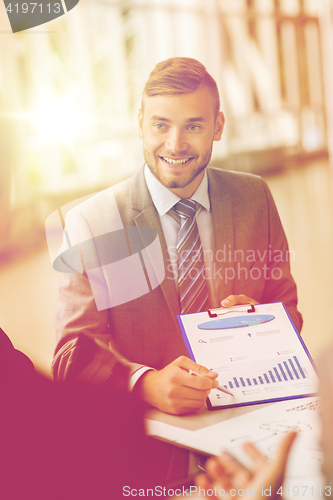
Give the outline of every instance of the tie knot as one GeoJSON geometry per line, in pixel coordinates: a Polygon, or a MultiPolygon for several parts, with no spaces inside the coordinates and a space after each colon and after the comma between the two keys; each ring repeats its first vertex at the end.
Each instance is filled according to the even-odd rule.
{"type": "Polygon", "coordinates": [[[175,211],[180,217],[185,218],[192,218],[195,216],[196,210],[196,202],[190,199],[183,199],[176,203],[173,207],[175,211]]]}

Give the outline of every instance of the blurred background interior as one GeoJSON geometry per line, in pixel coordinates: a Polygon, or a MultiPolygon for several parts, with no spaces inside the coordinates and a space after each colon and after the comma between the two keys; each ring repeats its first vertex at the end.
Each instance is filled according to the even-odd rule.
{"type": "Polygon", "coordinates": [[[287,235],[292,253],[292,270],[298,286],[300,309],[304,317],[303,337],[315,360],[330,342],[333,335],[332,293],[333,271],[333,0],[80,0],[79,4],[66,15],[42,26],[12,34],[3,3],[0,9],[0,324],[17,347],[29,355],[38,369],[48,374],[55,344],[53,318],[59,274],[53,270],[45,236],[45,221],[50,214],[65,204],[116,183],[134,173],[143,161],[141,141],[138,136],[136,120],[143,86],[150,72],[157,62],[172,56],[187,56],[199,59],[217,81],[226,118],[226,126],[222,142],[216,143],[211,164],[217,167],[258,173],[266,179],[274,195],[287,235]]]}

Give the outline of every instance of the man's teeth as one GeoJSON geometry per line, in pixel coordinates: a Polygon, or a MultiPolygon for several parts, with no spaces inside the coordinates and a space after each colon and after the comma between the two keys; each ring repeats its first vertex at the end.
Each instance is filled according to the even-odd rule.
{"type": "Polygon", "coordinates": [[[183,164],[190,160],[192,158],[186,158],[178,160],[175,160],[170,158],[162,157],[166,162],[174,165],[178,165],[183,164]]]}

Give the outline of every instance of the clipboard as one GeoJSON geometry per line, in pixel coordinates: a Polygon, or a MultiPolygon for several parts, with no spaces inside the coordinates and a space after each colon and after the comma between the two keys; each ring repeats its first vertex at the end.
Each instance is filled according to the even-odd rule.
{"type": "Polygon", "coordinates": [[[220,316],[224,316],[233,312],[243,312],[250,313],[255,312],[255,307],[253,304],[247,303],[246,304],[231,306],[233,307],[225,308],[224,307],[218,308],[208,309],[208,314],[210,318],[218,317],[220,316]]]}
{"type": "Polygon", "coordinates": [[[177,316],[187,350],[192,360],[218,373],[219,384],[233,394],[233,397],[213,388],[207,400],[208,410],[237,407],[312,396],[316,396],[318,380],[313,361],[285,306],[281,301],[277,303],[239,306],[203,312],[177,316]],[[265,321],[247,321],[248,324],[221,328],[212,328],[208,326],[219,321],[227,324],[227,318],[233,319],[234,323],[240,322],[239,317],[255,319],[261,317],[271,317],[265,321]]]}

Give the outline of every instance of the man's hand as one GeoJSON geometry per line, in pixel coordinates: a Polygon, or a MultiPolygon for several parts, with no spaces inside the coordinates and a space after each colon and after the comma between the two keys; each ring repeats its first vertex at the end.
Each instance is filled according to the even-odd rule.
{"type": "Polygon", "coordinates": [[[185,356],[181,356],[160,371],[149,371],[142,375],[136,385],[142,400],[156,407],[164,412],[178,415],[188,413],[202,408],[212,388],[216,388],[219,383],[215,380],[218,374],[210,371],[206,368],[196,363],[185,356]],[[188,373],[188,370],[192,370],[203,376],[194,376],[188,373]]]}
{"type": "MultiPolygon", "coordinates": [[[[227,454],[223,454],[219,457],[207,460],[206,465],[207,474],[201,474],[196,477],[195,483],[197,487],[205,490],[213,488],[212,484],[217,482],[217,492],[222,488],[227,496],[231,490],[235,490],[235,495],[232,495],[233,500],[240,500],[241,497],[236,494],[240,490],[246,491],[247,489],[254,490],[256,498],[267,498],[261,493],[269,488],[271,493],[269,496],[270,500],[280,499],[282,496],[276,493],[282,485],[283,481],[288,457],[291,447],[296,436],[296,432],[292,432],[285,435],[281,442],[275,459],[272,462],[264,457],[253,444],[247,443],[243,445],[244,450],[249,456],[253,463],[253,469],[249,470],[227,454]]],[[[217,499],[216,495],[210,498],[217,499]]]]}
{"type": "Polygon", "coordinates": [[[222,308],[223,307],[231,307],[236,305],[240,305],[249,303],[254,305],[259,304],[257,301],[245,295],[241,294],[242,295],[229,295],[228,297],[221,301],[222,308]]]}

